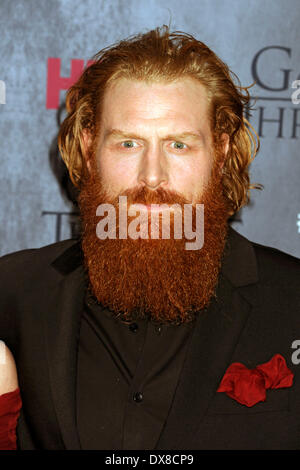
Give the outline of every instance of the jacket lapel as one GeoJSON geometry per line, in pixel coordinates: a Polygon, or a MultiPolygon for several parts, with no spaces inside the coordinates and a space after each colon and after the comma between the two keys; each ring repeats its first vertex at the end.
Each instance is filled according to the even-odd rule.
{"type": "Polygon", "coordinates": [[[231,359],[256,297],[257,268],[254,250],[250,242],[230,229],[228,243],[217,290],[217,294],[207,310],[198,317],[175,394],[166,423],[155,449],[186,449],[199,448],[199,432],[201,432],[201,422],[227,368],[231,364],[231,359]]]}
{"type": "Polygon", "coordinates": [[[77,342],[79,338],[80,317],[82,312],[85,289],[85,278],[83,268],[78,257],[79,251],[79,244],[74,244],[51,265],[62,274],[63,278],[52,289],[50,302],[47,307],[47,313],[45,317],[45,336],[51,386],[54,404],[63,439],[66,449],[80,450],[80,444],[76,426],[76,387],[77,365],[77,342]]]}

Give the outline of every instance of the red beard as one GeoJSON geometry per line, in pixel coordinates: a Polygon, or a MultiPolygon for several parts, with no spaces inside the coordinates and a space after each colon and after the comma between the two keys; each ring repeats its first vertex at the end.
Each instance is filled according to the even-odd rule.
{"type": "MultiPolygon", "coordinates": [[[[211,178],[202,196],[196,203],[204,205],[204,244],[200,250],[186,250],[185,243],[192,241],[184,237],[184,228],[182,240],[171,237],[174,232],[174,218],[172,213],[170,219],[170,239],[162,239],[161,225],[159,232],[159,239],[118,239],[119,220],[118,197],[110,198],[104,189],[99,176],[94,168],[84,182],[79,197],[79,204],[82,222],[82,246],[85,264],[89,280],[89,290],[103,306],[109,308],[113,314],[125,321],[149,318],[153,321],[165,324],[178,324],[192,321],[200,310],[207,307],[215,294],[228,231],[228,207],[222,191],[221,176],[215,163],[211,178]],[[96,227],[100,219],[96,214],[98,204],[109,203],[115,207],[117,235],[116,239],[98,239],[96,232],[96,227]]],[[[150,204],[180,204],[183,212],[183,204],[190,204],[187,200],[174,191],[167,191],[160,188],[156,191],[143,188],[123,191],[121,195],[126,196],[128,207],[133,203],[150,204]]],[[[195,230],[196,209],[193,205],[193,230],[195,230]]],[[[132,218],[128,217],[128,226],[132,218]]]]}

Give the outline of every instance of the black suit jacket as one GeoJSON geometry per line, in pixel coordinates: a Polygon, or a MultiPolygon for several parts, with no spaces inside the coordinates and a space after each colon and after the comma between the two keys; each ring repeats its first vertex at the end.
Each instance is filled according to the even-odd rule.
{"type": "MultiPolygon", "coordinates": [[[[220,276],[216,300],[212,302],[206,314],[198,317],[193,335],[169,414],[155,449],[300,449],[300,366],[292,362],[292,343],[300,337],[299,260],[275,249],[265,247],[251,242],[230,228],[228,242],[220,276]],[[232,362],[240,362],[250,368],[270,360],[277,353],[281,354],[295,375],[292,388],[267,390],[267,400],[250,407],[240,404],[223,393],[216,392],[226,370],[232,362]]],[[[79,242],[68,240],[38,249],[20,251],[0,258],[0,339],[4,340],[15,356],[23,405],[17,428],[17,441],[20,449],[81,449],[76,426],[76,396],[77,344],[86,283],[79,242]]]]}

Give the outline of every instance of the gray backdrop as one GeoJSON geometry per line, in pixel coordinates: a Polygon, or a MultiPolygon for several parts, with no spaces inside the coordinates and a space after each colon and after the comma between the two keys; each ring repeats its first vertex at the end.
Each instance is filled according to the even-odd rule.
{"type": "Polygon", "coordinates": [[[191,33],[214,50],[239,77],[243,85],[250,85],[256,78],[257,84],[252,89],[252,95],[258,98],[250,121],[261,134],[261,149],[251,168],[252,181],[264,184],[264,191],[252,191],[252,203],[237,214],[233,227],[251,240],[300,256],[300,201],[299,180],[300,172],[299,149],[300,124],[299,99],[292,101],[291,97],[300,98],[300,87],[292,89],[293,82],[300,79],[300,44],[299,40],[300,0],[290,0],[94,0],[0,0],[0,148],[1,162],[0,185],[0,255],[26,248],[39,247],[76,234],[76,211],[69,199],[68,187],[63,190],[60,185],[65,184],[65,173],[57,159],[56,141],[58,125],[64,114],[63,104],[67,85],[80,71],[90,57],[100,49],[130,35],[170,23],[172,29],[191,33]]]}

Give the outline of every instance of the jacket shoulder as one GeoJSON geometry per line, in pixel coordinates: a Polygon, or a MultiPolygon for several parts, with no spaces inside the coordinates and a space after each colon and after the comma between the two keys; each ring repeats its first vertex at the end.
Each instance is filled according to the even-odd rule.
{"type": "Polygon", "coordinates": [[[300,286],[300,259],[294,256],[272,247],[266,246],[253,242],[251,242],[255,251],[261,280],[269,280],[279,281],[298,282],[298,289],[300,286]]]}
{"type": "Polygon", "coordinates": [[[224,270],[234,285],[240,286],[259,282],[260,286],[269,286],[276,290],[276,288],[286,288],[295,294],[300,291],[299,287],[300,283],[300,260],[294,256],[275,248],[257,243],[248,239],[230,227],[229,233],[228,256],[224,261],[224,270]]]}
{"type": "Polygon", "coordinates": [[[78,244],[78,241],[74,239],[68,239],[41,247],[41,248],[26,249],[10,253],[0,257],[0,278],[7,277],[10,272],[18,273],[19,272],[28,273],[35,270],[50,264],[64,252],[74,246],[78,244]]]}
{"type": "MultiPolygon", "coordinates": [[[[30,305],[37,300],[39,292],[47,291],[49,283],[56,282],[60,278],[60,274],[52,267],[52,263],[57,259],[61,258],[65,252],[76,251],[76,249],[71,250],[79,243],[75,240],[66,240],[39,248],[22,250],[5,255],[0,258],[0,283],[1,287],[0,302],[0,339],[10,346],[14,352],[17,344],[15,336],[15,312],[19,311],[26,313],[25,300],[28,299],[30,305]]],[[[69,257],[71,259],[71,252],[69,257]]]]}

